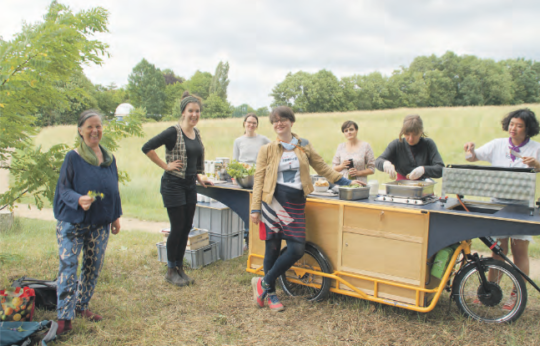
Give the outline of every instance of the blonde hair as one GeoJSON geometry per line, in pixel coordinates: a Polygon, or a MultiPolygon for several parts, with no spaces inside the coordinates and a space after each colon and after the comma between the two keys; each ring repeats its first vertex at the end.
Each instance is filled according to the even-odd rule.
{"type": "Polygon", "coordinates": [[[407,115],[404,119],[402,128],[399,134],[399,138],[401,142],[402,140],[402,136],[408,133],[421,134],[422,137],[426,137],[428,136],[424,133],[423,122],[420,116],[418,115],[407,115]]]}

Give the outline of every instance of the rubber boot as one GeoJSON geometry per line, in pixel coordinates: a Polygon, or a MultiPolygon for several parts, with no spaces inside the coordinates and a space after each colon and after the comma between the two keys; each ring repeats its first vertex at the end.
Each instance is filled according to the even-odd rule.
{"type": "Polygon", "coordinates": [[[166,281],[167,281],[175,285],[180,287],[184,286],[188,284],[188,281],[181,277],[175,268],[168,268],[167,273],[165,277],[166,281]]]}
{"type": "Polygon", "coordinates": [[[188,285],[190,285],[194,284],[195,280],[188,276],[185,272],[183,266],[176,267],[177,270],[179,275],[186,281],[187,281],[188,285]]]}

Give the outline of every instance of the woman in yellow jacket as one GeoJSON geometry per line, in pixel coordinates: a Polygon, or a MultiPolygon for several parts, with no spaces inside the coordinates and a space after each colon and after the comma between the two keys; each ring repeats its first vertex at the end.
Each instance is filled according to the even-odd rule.
{"type": "Polygon", "coordinates": [[[277,139],[261,148],[257,158],[256,169],[251,208],[251,221],[259,226],[261,239],[266,241],[264,264],[265,278],[253,277],[252,282],[255,303],[262,308],[267,300],[269,308],[273,311],[281,311],[285,309],[277,297],[275,289],[275,280],[287,270],[304,255],[306,234],[305,223],[305,208],[306,196],[314,191],[310,174],[310,165],[318,174],[339,185],[348,185],[352,183],[366,185],[358,181],[352,181],[345,178],[326,164],[321,156],[317,154],[308,140],[302,139],[291,131],[295,121],[294,113],[289,107],[281,106],[272,110],[269,119],[277,135],[277,139]],[[280,257],[281,242],[284,238],[287,243],[287,249],[280,257]]]}

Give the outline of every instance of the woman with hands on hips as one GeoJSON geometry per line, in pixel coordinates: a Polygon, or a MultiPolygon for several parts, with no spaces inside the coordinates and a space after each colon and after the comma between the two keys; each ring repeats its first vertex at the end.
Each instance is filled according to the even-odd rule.
{"type": "Polygon", "coordinates": [[[292,132],[292,128],[295,122],[295,117],[293,112],[289,107],[281,106],[272,110],[269,119],[277,136],[276,140],[265,145],[260,149],[257,159],[251,207],[251,221],[259,226],[259,233],[261,240],[265,240],[265,255],[263,263],[265,274],[264,278],[256,277],[252,279],[253,298],[256,305],[261,308],[265,306],[266,300],[271,311],[281,311],[285,309],[276,294],[275,282],[278,277],[283,274],[298,260],[304,255],[306,238],[305,204],[307,195],[314,191],[310,171],[310,165],[319,174],[339,185],[348,185],[352,183],[367,185],[362,182],[348,180],[328,166],[307,139],[301,138],[292,132]],[[280,255],[282,239],[287,241],[287,250],[280,255]]]}
{"type": "Polygon", "coordinates": [[[57,224],[56,232],[59,249],[59,270],[57,284],[57,309],[58,325],[57,336],[72,329],[71,322],[76,315],[95,322],[102,320],[101,316],[91,312],[88,308],[102,267],[110,233],[118,234],[120,230],[120,218],[122,211],[118,183],[118,174],[115,157],[105,148],[100,145],[103,133],[102,118],[97,110],[87,110],[80,115],[78,123],[79,146],[67,153],[61,168],[53,203],[53,209],[57,224]],[[82,250],[83,254],[81,273],[77,283],[78,256],[82,250]]]}
{"type": "Polygon", "coordinates": [[[178,124],[170,127],[151,139],[142,147],[142,151],[146,154],[151,161],[164,170],[161,180],[161,192],[164,205],[167,210],[170,222],[170,233],[167,239],[167,263],[168,269],[165,280],[177,286],[184,286],[195,282],[186,274],[183,265],[183,260],[190,230],[192,226],[197,200],[196,180],[205,188],[207,184],[213,185],[212,181],[204,181],[201,177],[204,172],[204,147],[199,130],[195,127],[200,119],[201,103],[199,98],[191,95],[185,91],[180,102],[181,118],[178,124]],[[155,150],[163,145],[165,146],[166,162],[159,157],[155,150]]]}
{"type": "Polygon", "coordinates": [[[398,138],[392,141],[381,155],[376,159],[375,164],[378,170],[383,171],[389,175],[391,179],[403,180],[407,179],[416,180],[430,178],[440,178],[442,174],[444,163],[433,140],[427,137],[424,131],[422,119],[417,115],[407,115],[404,120],[403,125],[398,138]]]}
{"type": "Polygon", "coordinates": [[[334,170],[343,174],[343,177],[350,179],[356,179],[365,183],[367,183],[367,176],[374,174],[375,168],[375,159],[373,151],[369,143],[359,140],[357,136],[358,132],[358,124],[350,120],[344,122],[341,128],[342,132],[347,140],[347,142],[339,144],[332,162],[334,170]]]}
{"type": "MultiPolygon", "coordinates": [[[[494,166],[524,168],[530,167],[540,171],[540,143],[530,139],[540,133],[540,126],[533,111],[526,109],[520,109],[510,113],[502,119],[502,129],[510,134],[508,138],[495,139],[476,149],[474,142],[469,142],[464,145],[467,161],[471,162],[480,161],[488,161],[494,166]]],[[[528,235],[509,235],[507,236],[492,237],[499,241],[505,255],[508,254],[509,238],[512,238],[511,246],[514,262],[525,274],[529,276],[529,264],[528,247],[533,238],[528,235]]],[[[496,198],[493,202],[512,204],[522,204],[527,205],[528,201],[502,199],[496,198]]],[[[512,294],[502,308],[511,311],[516,303],[515,294],[512,294]]],[[[496,282],[496,273],[490,270],[489,275],[489,281],[496,282]]],[[[493,254],[493,258],[503,261],[502,257],[493,254]]]]}

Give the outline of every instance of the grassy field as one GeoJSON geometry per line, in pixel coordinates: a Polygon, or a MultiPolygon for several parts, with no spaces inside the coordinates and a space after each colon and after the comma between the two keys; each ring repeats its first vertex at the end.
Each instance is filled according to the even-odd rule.
{"type": "MultiPolygon", "coordinates": [[[[219,261],[201,269],[188,272],[197,281],[194,287],[177,288],[164,282],[165,266],[157,261],[156,243],[162,239],[159,235],[140,232],[122,232],[118,235],[110,237],[105,264],[89,308],[105,317],[99,324],[76,318],[73,331],[54,345],[310,345],[539,345],[540,296],[529,288],[529,303],[522,317],[513,325],[489,325],[465,319],[459,314],[455,304],[449,305],[449,293],[444,293],[434,311],[423,314],[334,294],[321,303],[310,303],[301,299],[285,296],[278,290],[287,309],[284,313],[272,314],[266,309],[257,309],[251,301],[250,274],[245,272],[246,256],[225,262],[219,261]]],[[[7,249],[17,256],[10,262],[0,263],[0,287],[8,287],[14,279],[24,275],[45,279],[55,279],[57,274],[58,260],[54,223],[34,220],[16,219],[15,227],[10,231],[0,233],[0,246],[4,254],[7,249]]],[[[55,312],[37,310],[34,320],[55,319],[55,312]]]]}
{"type": "MultiPolygon", "coordinates": [[[[404,116],[408,114],[419,114],[423,119],[426,133],[435,140],[445,163],[465,163],[463,145],[466,141],[473,141],[479,145],[486,143],[492,139],[507,136],[501,129],[500,120],[507,112],[527,106],[540,115],[540,103],[535,105],[440,108],[402,109],[340,113],[316,114],[298,114],[293,130],[301,136],[309,139],[324,159],[330,164],[338,144],[345,141],[340,129],[344,120],[355,120],[359,125],[359,138],[370,143],[377,157],[381,154],[389,142],[398,136],[404,116]]],[[[121,150],[116,154],[119,168],[128,172],[132,180],[121,188],[122,203],[125,215],[147,220],[166,221],[167,216],[162,204],[159,188],[162,170],[152,163],[141,151],[142,145],[150,138],[175,123],[149,123],[144,126],[145,138],[131,138],[121,141],[121,150]]],[[[243,134],[242,119],[209,120],[203,119],[199,124],[206,151],[206,159],[218,157],[232,157],[233,140],[243,134]]],[[[59,142],[72,143],[76,132],[75,126],[60,126],[43,129],[36,139],[36,143],[46,148],[59,142]]],[[[261,120],[259,132],[274,140],[275,135],[268,121],[265,117],[261,120]]],[[[376,179],[381,183],[389,180],[387,175],[379,171],[369,179],[376,179]]],[[[164,147],[157,151],[164,158],[164,147]]],[[[436,191],[440,192],[440,183],[436,191]]]]}

